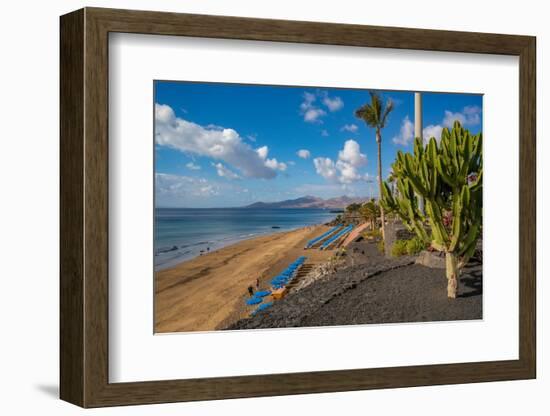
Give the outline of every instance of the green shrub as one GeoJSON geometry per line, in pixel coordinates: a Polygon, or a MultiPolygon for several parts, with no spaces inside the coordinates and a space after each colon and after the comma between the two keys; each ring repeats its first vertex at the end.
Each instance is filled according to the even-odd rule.
{"type": "Polygon", "coordinates": [[[374,229],[376,230],[368,230],[363,233],[363,237],[369,239],[377,239],[381,238],[381,233],[379,229],[374,229]]]}
{"type": "Polygon", "coordinates": [[[391,251],[392,256],[397,257],[407,254],[407,246],[408,240],[396,240],[393,245],[391,251]]]}
{"type": "Polygon", "coordinates": [[[424,246],[426,246],[424,242],[418,237],[414,237],[406,242],[406,250],[408,255],[415,255],[419,253],[427,247],[424,246]]]}
{"type": "Polygon", "coordinates": [[[385,249],[384,242],[385,241],[381,240],[377,243],[377,248],[380,253],[383,254],[385,253],[385,249]]]}

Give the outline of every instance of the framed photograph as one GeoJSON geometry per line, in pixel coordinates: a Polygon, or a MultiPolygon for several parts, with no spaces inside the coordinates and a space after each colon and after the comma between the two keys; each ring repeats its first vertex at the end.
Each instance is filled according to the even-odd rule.
{"type": "Polygon", "coordinates": [[[535,37],[90,8],[61,16],[61,352],[61,398],[83,407],[92,407],[526,379],[536,377],[535,288],[535,119],[535,37]]]}

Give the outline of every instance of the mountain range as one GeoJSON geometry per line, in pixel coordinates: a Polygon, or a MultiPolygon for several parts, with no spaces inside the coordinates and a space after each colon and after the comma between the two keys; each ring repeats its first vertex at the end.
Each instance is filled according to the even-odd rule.
{"type": "Polygon", "coordinates": [[[295,208],[312,208],[335,209],[342,209],[353,203],[361,203],[365,202],[366,198],[358,198],[345,196],[327,199],[311,196],[306,196],[295,199],[274,202],[257,202],[246,206],[243,208],[267,208],[272,209],[295,208]]]}

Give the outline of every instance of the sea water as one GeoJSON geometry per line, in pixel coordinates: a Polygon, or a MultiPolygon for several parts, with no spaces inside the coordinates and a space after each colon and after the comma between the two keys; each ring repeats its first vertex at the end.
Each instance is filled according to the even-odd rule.
{"type": "Polygon", "coordinates": [[[161,270],[203,254],[243,240],[272,233],[292,230],[305,226],[326,223],[335,218],[337,214],[327,209],[263,209],[241,208],[206,209],[176,208],[156,208],[155,213],[155,237],[154,258],[155,270],[161,270]]]}

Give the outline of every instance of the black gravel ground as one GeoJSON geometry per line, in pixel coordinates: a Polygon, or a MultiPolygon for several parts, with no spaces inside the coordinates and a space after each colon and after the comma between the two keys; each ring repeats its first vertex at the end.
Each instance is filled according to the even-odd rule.
{"type": "Polygon", "coordinates": [[[340,270],[332,275],[278,301],[270,308],[251,318],[240,320],[226,329],[243,329],[297,327],[412,322],[463,320],[482,319],[482,263],[473,261],[463,269],[459,285],[459,298],[452,300],[447,298],[445,271],[414,264],[414,258],[406,256],[394,259],[386,259],[373,250],[371,245],[366,245],[365,256],[369,256],[369,261],[340,270]]]}
{"type": "Polygon", "coordinates": [[[335,298],[302,320],[302,326],[315,326],[384,323],[439,321],[482,319],[481,275],[481,265],[473,265],[463,272],[461,283],[461,296],[456,299],[448,299],[446,295],[446,278],[442,270],[429,268],[419,265],[411,265],[403,268],[391,270],[372,277],[361,282],[356,287],[335,298]]]}

